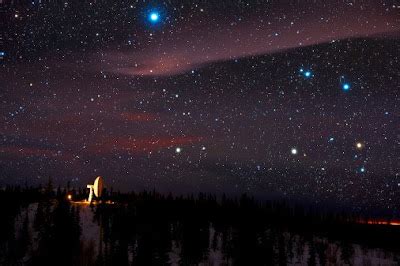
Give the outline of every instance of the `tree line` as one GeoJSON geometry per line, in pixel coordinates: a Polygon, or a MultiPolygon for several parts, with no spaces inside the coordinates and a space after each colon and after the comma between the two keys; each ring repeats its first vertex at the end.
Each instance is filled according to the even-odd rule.
{"type": "Polygon", "coordinates": [[[231,197],[202,193],[195,195],[176,196],[171,194],[165,195],[154,191],[147,191],[124,193],[104,190],[102,201],[92,206],[75,204],[74,201],[84,200],[87,196],[87,190],[82,188],[60,187],[55,189],[50,181],[45,187],[7,187],[0,191],[0,203],[2,211],[0,222],[0,265],[167,265],[173,262],[180,265],[197,265],[206,261],[226,265],[284,265],[288,263],[306,263],[310,265],[338,264],[343,263],[350,264],[354,263],[355,243],[364,248],[381,248],[387,250],[389,258],[396,262],[399,258],[397,241],[400,235],[400,229],[393,226],[369,225],[362,222],[373,219],[368,216],[337,211],[325,211],[280,200],[270,201],[260,201],[251,196],[244,194],[239,197],[231,197]],[[99,233],[92,239],[83,239],[81,217],[82,208],[90,208],[93,223],[99,228],[99,233]],[[72,201],[68,199],[68,194],[72,196],[72,201]]]}

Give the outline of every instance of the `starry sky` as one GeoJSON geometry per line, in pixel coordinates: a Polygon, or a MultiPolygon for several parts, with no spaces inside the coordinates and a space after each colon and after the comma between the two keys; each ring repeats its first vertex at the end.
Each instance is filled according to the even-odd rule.
{"type": "Polygon", "coordinates": [[[0,0],[2,20],[5,26],[0,39],[0,184],[44,184],[50,176],[56,184],[65,185],[69,180],[73,186],[83,186],[101,174],[107,185],[123,191],[149,189],[175,193],[206,192],[234,194],[246,193],[267,198],[279,197],[323,203],[339,204],[353,208],[376,208],[397,211],[400,201],[400,118],[400,1],[171,1],[42,0],[24,1],[0,0]]]}

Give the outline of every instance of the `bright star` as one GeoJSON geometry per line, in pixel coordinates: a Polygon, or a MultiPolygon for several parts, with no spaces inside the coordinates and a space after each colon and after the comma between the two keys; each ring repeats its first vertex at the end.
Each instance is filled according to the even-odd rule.
{"type": "Polygon", "coordinates": [[[311,70],[307,70],[303,68],[300,68],[299,71],[303,77],[308,78],[312,77],[313,75],[312,71],[311,70]]]}
{"type": "Polygon", "coordinates": [[[296,148],[292,148],[291,150],[291,154],[296,155],[298,152],[296,148]]]}
{"type": "Polygon", "coordinates": [[[348,91],[350,88],[350,84],[346,83],[345,82],[342,86],[342,87],[344,91],[348,91]]]}
{"type": "Polygon", "coordinates": [[[152,22],[157,22],[159,19],[159,14],[156,12],[151,12],[149,17],[152,22]]]}
{"type": "Polygon", "coordinates": [[[177,147],[175,151],[177,152],[175,153],[179,153],[183,150],[179,147],[177,147]]]}
{"type": "Polygon", "coordinates": [[[360,170],[361,173],[364,173],[366,171],[365,167],[361,167],[360,170]]]}
{"type": "Polygon", "coordinates": [[[359,142],[356,143],[356,148],[358,149],[362,149],[363,147],[363,143],[359,142]]]}

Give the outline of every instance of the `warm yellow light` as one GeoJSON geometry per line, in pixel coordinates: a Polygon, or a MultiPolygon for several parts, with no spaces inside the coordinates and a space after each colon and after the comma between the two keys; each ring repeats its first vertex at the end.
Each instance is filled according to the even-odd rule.
{"type": "Polygon", "coordinates": [[[67,197],[69,201],[70,200],[72,199],[72,195],[69,194],[67,197]]]}
{"type": "Polygon", "coordinates": [[[359,149],[363,148],[363,144],[361,142],[357,142],[356,145],[357,148],[359,149]]]}

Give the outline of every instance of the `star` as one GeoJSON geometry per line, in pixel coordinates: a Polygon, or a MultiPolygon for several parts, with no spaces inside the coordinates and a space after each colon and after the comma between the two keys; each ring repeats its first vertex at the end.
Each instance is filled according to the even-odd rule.
{"type": "Polygon", "coordinates": [[[149,16],[150,21],[154,23],[158,22],[159,18],[159,13],[155,12],[151,12],[149,16]]]}
{"type": "Polygon", "coordinates": [[[299,71],[305,78],[309,78],[313,76],[312,72],[310,70],[306,70],[302,68],[301,67],[299,71]]]}
{"type": "Polygon", "coordinates": [[[342,85],[342,89],[345,91],[348,91],[350,88],[351,87],[349,83],[345,83],[342,85]]]}
{"type": "Polygon", "coordinates": [[[182,149],[179,147],[178,146],[175,150],[175,152],[179,154],[180,152],[181,154],[182,149]]]}
{"type": "Polygon", "coordinates": [[[294,155],[295,155],[299,152],[298,151],[296,148],[292,148],[291,150],[291,154],[294,155]]]}
{"type": "Polygon", "coordinates": [[[357,150],[358,149],[362,149],[364,145],[363,144],[362,142],[357,142],[356,145],[357,150]]]}

